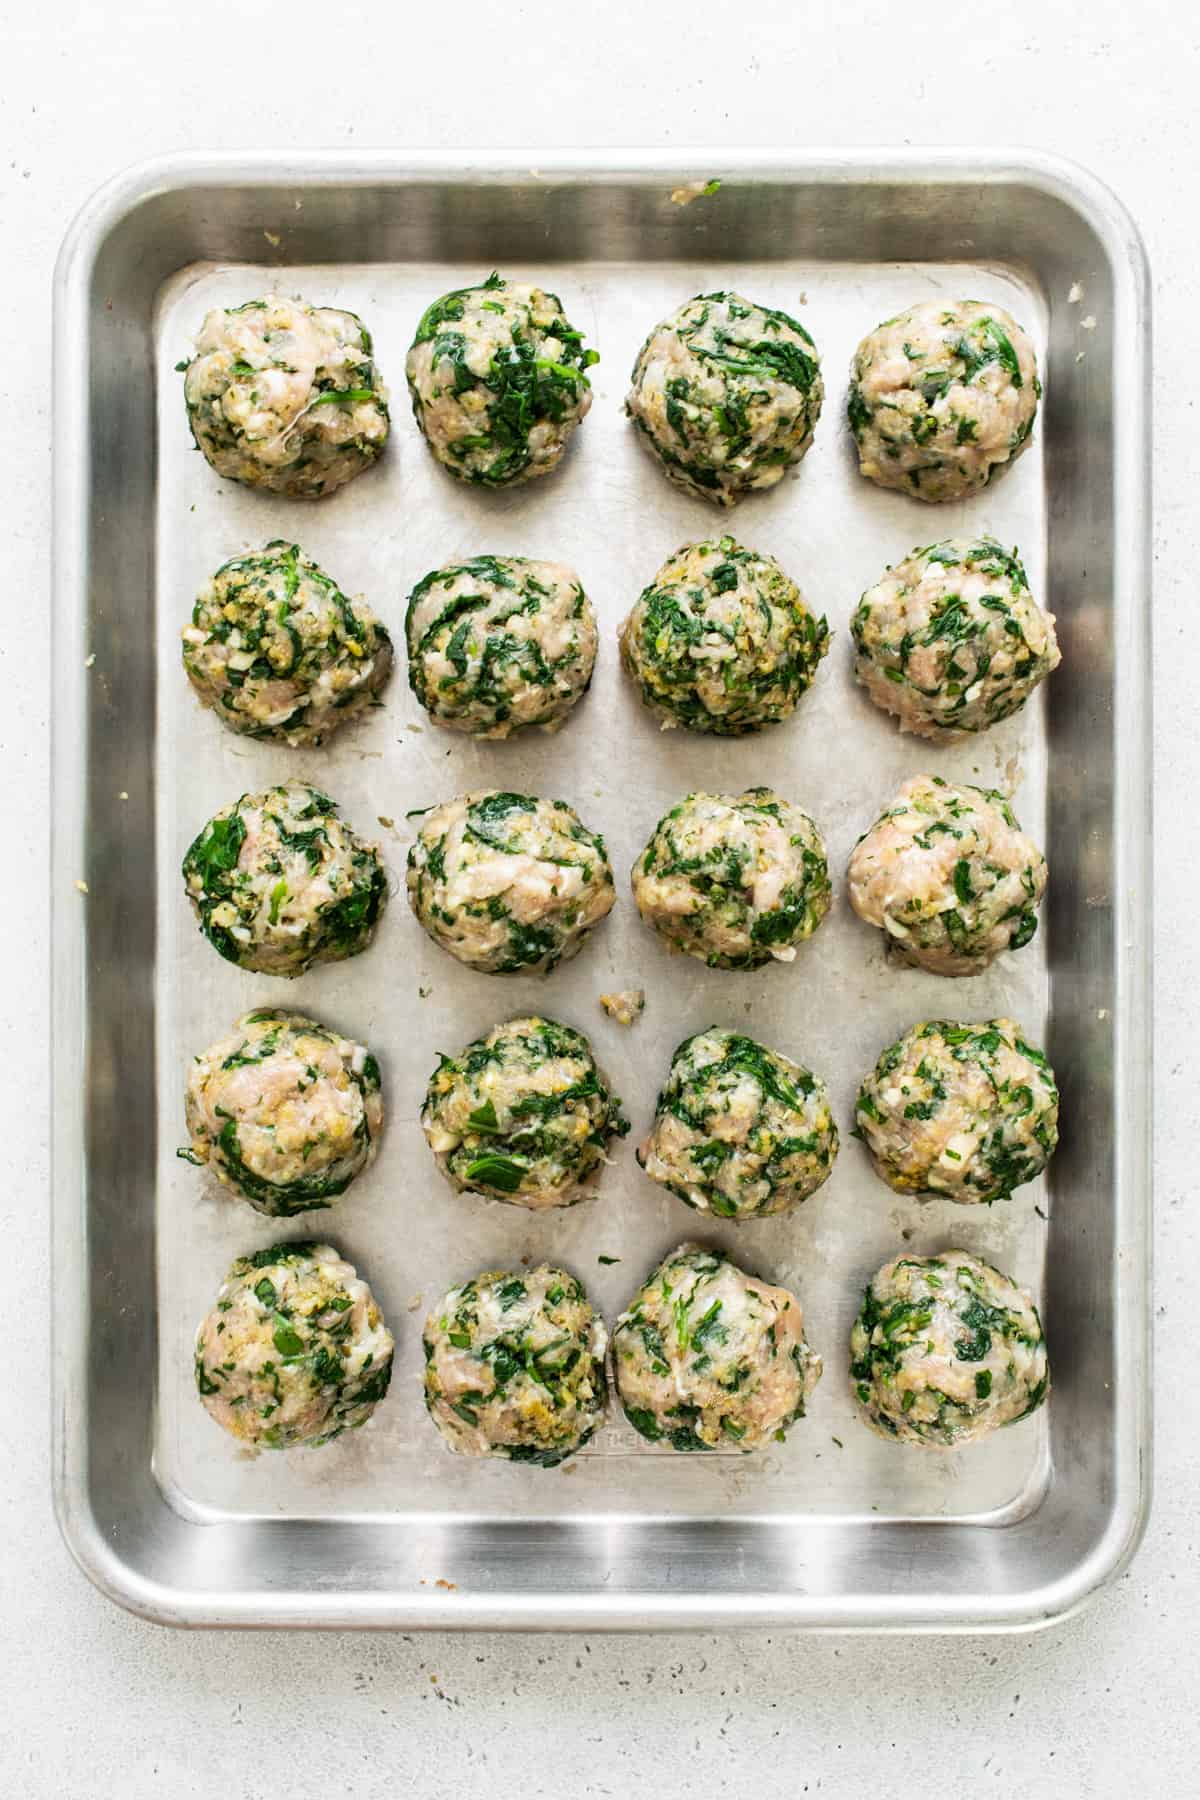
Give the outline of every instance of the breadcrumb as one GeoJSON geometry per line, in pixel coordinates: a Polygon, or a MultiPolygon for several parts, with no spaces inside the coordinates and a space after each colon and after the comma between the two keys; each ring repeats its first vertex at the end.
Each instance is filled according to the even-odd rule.
{"type": "Polygon", "coordinates": [[[604,1011],[617,1023],[623,1026],[631,1026],[641,1017],[645,1007],[645,991],[641,988],[637,988],[599,995],[599,1002],[604,1011]]]}
{"type": "Polygon", "coordinates": [[[706,180],[696,180],[676,188],[670,193],[670,199],[675,205],[683,207],[702,197],[710,197],[719,191],[721,184],[719,177],[706,180]]]}

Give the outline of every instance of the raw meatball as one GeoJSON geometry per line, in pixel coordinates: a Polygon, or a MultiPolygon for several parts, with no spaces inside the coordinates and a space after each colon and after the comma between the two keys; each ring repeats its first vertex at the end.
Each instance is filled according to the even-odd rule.
{"type": "Polygon", "coordinates": [[[772,556],[744,548],[729,535],[682,547],[664,564],[620,628],[622,663],[664,728],[678,725],[709,734],[738,735],[788,718],[811,683],[830,641],[827,623],[811,614],[801,593],[772,556]]]}
{"type": "Polygon", "coordinates": [[[455,1187],[536,1210],[569,1206],[590,1196],[605,1161],[610,1138],[628,1133],[629,1125],[597,1066],[588,1040],[580,1033],[553,1020],[532,1016],[499,1024],[452,1059],[443,1055],[426,1094],[421,1123],[441,1170],[455,1187]]]}
{"type": "Polygon", "coordinates": [[[490,486],[509,485],[552,472],[561,459],[573,432],[591,407],[591,389],[585,370],[599,359],[596,352],[584,348],[582,334],[569,325],[557,296],[532,285],[506,282],[494,273],[484,283],[443,295],[423,314],[407,358],[407,377],[415,418],[436,460],[460,479],[490,486]]]}
{"type": "Polygon", "coordinates": [[[318,745],[344,723],[376,704],[392,670],[392,644],[387,630],[364,600],[347,598],[332,579],[293,544],[274,539],[264,550],[226,561],[201,592],[183,634],[183,666],[197,694],[233,732],[294,745],[318,745]]]}
{"type": "Polygon", "coordinates": [[[389,1389],[395,1344],[369,1288],[327,1243],[280,1243],[235,1261],[211,1311],[198,1330],[195,1355],[196,1382],[205,1409],[226,1430],[247,1445],[275,1449],[320,1445],[365,1423],[389,1389]]]}
{"type": "Polygon", "coordinates": [[[773,1438],[782,1440],[787,1428],[804,1414],[807,1400],[820,1377],[823,1360],[805,1341],[801,1305],[790,1292],[750,1276],[719,1253],[685,1242],[656,1268],[616,1322],[613,1338],[615,1380],[627,1418],[642,1436],[680,1451],[734,1448],[749,1452],[773,1438]]]}
{"type": "Polygon", "coordinates": [[[591,683],[598,641],[594,610],[574,571],[565,565],[516,557],[482,556],[426,574],[410,595],[406,619],[410,687],[436,724],[481,738],[502,739],[525,726],[557,729],[591,683]]]}
{"type": "Polygon", "coordinates": [[[429,1413],[450,1448],[466,1456],[492,1456],[553,1468],[578,1450],[603,1422],[606,1400],[604,1365],[607,1335],[603,1321],[594,1312],[580,1283],[561,1269],[543,1264],[527,1272],[486,1272],[447,1293],[429,1314],[424,1327],[425,1399],[429,1413]]]}
{"type": "Polygon", "coordinates": [[[625,410],[670,479],[693,494],[730,507],[746,492],[773,487],[809,448],[824,396],[816,348],[802,325],[782,311],[761,307],[735,293],[723,292],[695,297],[656,327],[639,352],[625,410]]]}
{"type": "Polygon", "coordinates": [[[849,898],[858,917],[884,931],[887,950],[895,959],[947,977],[980,973],[1005,951],[1026,946],[1037,930],[1037,913],[1047,882],[1047,865],[1039,848],[1021,832],[1006,798],[999,792],[922,775],[907,780],[890,806],[856,844],[848,869],[849,898]]]}
{"type": "Polygon", "coordinates": [[[924,737],[950,740],[981,731],[1019,710],[1037,686],[1061,661],[1052,618],[1033,600],[1022,563],[990,537],[946,541],[914,551],[864,593],[850,624],[855,647],[855,675],[877,705],[898,717],[901,729],[924,737]]]}
{"type": "Polygon", "coordinates": [[[608,914],[616,900],[612,874],[603,839],[585,828],[568,804],[520,794],[485,789],[444,802],[426,812],[408,858],[407,881],[409,900],[416,917],[435,942],[466,965],[485,973],[545,972],[576,955],[589,931],[608,914]]]}
{"type": "Polygon", "coordinates": [[[930,503],[958,499],[981,490],[1029,441],[1041,393],[1034,350],[1028,336],[1003,308],[969,300],[955,303],[925,302],[880,325],[861,342],[853,358],[847,415],[858,446],[860,474],[884,487],[898,489],[930,503]]]}
{"type": "Polygon", "coordinates": [[[228,310],[214,309],[204,319],[193,358],[184,364],[187,411],[195,443],[219,475],[290,498],[313,499],[332,492],[365,470],[382,452],[389,433],[387,394],[375,365],[370,334],[355,313],[271,295],[228,310]]]}
{"type": "Polygon", "coordinates": [[[787,1212],[814,1193],[828,1178],[838,1151],[838,1134],[824,1084],[808,1070],[743,1035],[712,1026],[678,1045],[667,1080],[658,1098],[653,1128],[636,1155],[645,1173],[697,1210],[737,1220],[787,1212]]]}
{"type": "Polygon", "coordinates": [[[290,783],[259,794],[247,794],[218,811],[189,847],[181,866],[186,888],[204,934],[222,956],[246,969],[293,978],[317,962],[341,960],[366,949],[387,899],[387,880],[375,845],[361,841],[342,819],[330,797],[302,783],[290,783]]]}
{"type": "Polygon", "coordinates": [[[208,1165],[222,1182],[267,1215],[284,1217],[331,1204],[374,1159],[384,1120],[379,1068],[374,1056],[363,1046],[345,1038],[301,1014],[269,1008],[247,1013],[228,1035],[194,1060],[186,1088],[186,1118],[192,1146],[178,1154],[199,1165],[208,1165]]]}
{"type": "Polygon", "coordinates": [[[816,826],[808,815],[763,786],[732,796],[691,793],[662,818],[632,871],[632,886],[638,911],[670,944],[715,968],[752,969],[772,960],[792,962],[798,945],[815,931],[830,907],[831,891],[824,846],[816,826]]]}
{"type": "Polygon", "coordinates": [[[855,1134],[864,1142],[878,1176],[896,1191],[923,1199],[942,1198],[964,1205],[1009,1199],[1014,1188],[1037,1177],[1046,1167],[1058,1142],[1058,1095],[1052,1071],[1041,1051],[1024,1040],[1019,1025],[999,1017],[979,1024],[938,1021],[919,1023],[885,1051],[862,1084],[857,1098],[855,1134]]]}
{"type": "Polygon", "coordinates": [[[1046,1400],[1050,1383],[1044,1333],[1033,1297],[998,1270],[964,1251],[950,1250],[928,1257],[901,1256],[881,1268],[864,1291],[862,1307],[851,1334],[850,1379],[866,1422],[882,1436],[938,1448],[955,1448],[1028,1416],[1046,1400]]]}

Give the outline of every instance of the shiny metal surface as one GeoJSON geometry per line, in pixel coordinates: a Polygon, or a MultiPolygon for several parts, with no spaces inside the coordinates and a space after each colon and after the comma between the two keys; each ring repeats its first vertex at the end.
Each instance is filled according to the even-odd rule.
{"type": "Polygon", "coordinates": [[[1148,1496],[1149,916],[1147,423],[1148,321],[1144,256],[1121,207],[1084,173],[1045,159],[951,154],[600,156],[527,165],[517,156],[179,159],[123,176],[91,201],[63,248],[56,295],[55,1195],[55,1492],[66,1540],[102,1590],[145,1615],[174,1624],[603,1627],[1014,1628],[1062,1616],[1120,1567],[1138,1540],[1148,1496]],[[1021,547],[1036,587],[1058,618],[1064,664],[1035,705],[976,744],[938,750],[937,768],[1011,789],[1021,821],[1048,845],[1052,889],[1035,946],[988,975],[956,984],[889,968],[839,892],[835,912],[792,967],[732,976],[669,957],[635,917],[627,869],[661,811],[688,788],[770,781],[811,810],[825,831],[838,890],[851,842],[903,777],[935,760],[870,707],[849,678],[846,621],[862,587],[917,542],[984,528],[1021,547]],[[555,1472],[451,1460],[422,1414],[418,1382],[423,1306],[475,1268],[550,1255],[576,1270],[610,1319],[663,1249],[699,1233],[796,1288],[827,1369],[807,1419],[768,1458],[678,1457],[643,1446],[617,1419],[585,1454],[555,1472]],[[425,570],[459,553],[520,551],[574,562],[600,613],[603,651],[593,691],[558,738],[476,746],[434,731],[397,676],[384,711],[329,751],[288,752],[231,738],[193,702],[178,665],[178,633],[198,584],[226,555],[275,535],[293,537],[400,632],[405,593],[425,570]],[[223,801],[291,773],[319,781],[403,875],[406,810],[478,784],[560,793],[609,838],[620,904],[579,960],[545,981],[471,976],[426,941],[398,893],[369,954],[284,987],[222,964],[197,935],[176,872],[189,837],[223,801]],[[289,506],[221,484],[191,449],[174,369],[207,306],[244,299],[271,284],[362,312],[393,394],[394,441],[381,467],[319,507],[289,506]],[[246,1460],[208,1423],[191,1392],[190,1339],[233,1254],[313,1229],[337,1243],[372,1281],[398,1338],[397,1381],[370,1429],[323,1452],[246,1460]],[[283,997],[370,1041],[383,1062],[390,1119],[379,1161],[336,1210],[275,1228],[177,1162],[184,1062],[249,1006],[283,997]],[[854,1417],[844,1378],[846,1336],[863,1280],[902,1240],[917,1250],[961,1242],[1035,1286],[1044,1302],[1055,1396],[1036,1421],[945,1459],[876,1442],[854,1417]],[[619,414],[628,366],[649,325],[688,293],[727,284],[801,314],[823,354],[827,410],[798,479],[724,517],[666,487],[619,414]],[[860,334],[917,297],[996,297],[1031,327],[1049,376],[1036,446],[984,497],[931,512],[859,481],[841,420],[845,366],[860,334]],[[855,1080],[881,1047],[917,1017],[1003,1011],[1042,1037],[1063,1087],[1064,1138],[1048,1179],[984,1214],[903,1204],[873,1178],[848,1131],[855,1080]],[[407,414],[402,360],[417,314],[432,295],[491,269],[544,278],[601,353],[594,407],[561,474],[507,496],[462,491],[434,469],[407,414]],[[794,721],[753,741],[661,737],[618,675],[614,627],[668,550],[722,526],[779,556],[838,634],[818,682],[794,721]],[[465,1200],[438,1183],[415,1118],[432,1063],[501,1017],[536,1007],[588,1030],[635,1123],[596,1201],[556,1218],[465,1200]],[[643,1179],[632,1158],[674,1043],[709,1021],[744,1026],[827,1076],[844,1134],[834,1179],[793,1218],[709,1228],[643,1179]],[[624,1033],[599,1013],[598,992],[635,981],[648,989],[645,1021],[624,1033]],[[721,193],[679,208],[670,190],[715,173],[721,193]]]}

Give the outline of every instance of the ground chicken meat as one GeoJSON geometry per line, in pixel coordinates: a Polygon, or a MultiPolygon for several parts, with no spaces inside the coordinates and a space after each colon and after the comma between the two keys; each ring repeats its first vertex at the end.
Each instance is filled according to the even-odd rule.
{"type": "Polygon", "coordinates": [[[691,793],[662,818],[632,871],[632,886],[639,914],[673,946],[715,968],[752,969],[771,960],[792,961],[798,945],[815,931],[830,907],[831,891],[824,846],[816,826],[808,815],[764,786],[733,796],[691,793]]]}
{"type": "Polygon", "coordinates": [[[374,362],[371,337],[357,314],[273,295],[228,310],[216,309],[207,314],[196,341],[195,355],[183,365],[188,418],[197,446],[219,475],[293,499],[313,499],[332,492],[362,472],[381,454],[389,433],[388,397],[374,362]]]}
{"type": "Polygon", "coordinates": [[[738,735],[788,718],[812,682],[830,641],[827,623],[810,612],[801,593],[772,556],[745,548],[729,536],[684,546],[665,562],[627,617],[620,631],[622,662],[644,700],[666,728],[677,725],[709,734],[738,735]]]}
{"type": "Polygon", "coordinates": [[[452,1058],[443,1055],[426,1094],[421,1123],[440,1169],[454,1187],[537,1210],[571,1205],[590,1196],[605,1162],[611,1137],[628,1133],[629,1126],[597,1065],[588,1040],[574,1029],[544,1017],[527,1017],[500,1024],[452,1058]]]}
{"type": "Polygon", "coordinates": [[[981,972],[1005,951],[1026,946],[1037,930],[1037,911],[1047,883],[1047,866],[1041,851],[1020,830],[1006,798],[997,791],[948,782],[936,776],[915,776],[905,783],[891,805],[856,844],[848,869],[849,898],[859,918],[884,931],[887,951],[898,960],[944,976],[968,976],[981,972]]]}
{"type": "Polygon", "coordinates": [[[543,1264],[525,1272],[486,1272],[447,1293],[428,1315],[424,1330],[426,1408],[449,1447],[461,1455],[498,1457],[553,1468],[584,1445],[603,1421],[607,1394],[604,1366],[607,1333],[579,1281],[559,1268],[543,1264]]]}
{"type": "Polygon", "coordinates": [[[789,1212],[827,1181],[838,1151],[838,1134],[824,1083],[809,1071],[746,1036],[713,1026],[685,1040],[675,1051],[666,1084],[659,1095],[652,1130],[636,1154],[644,1172],[696,1210],[737,1220],[789,1212]]]}
{"type": "Polygon", "coordinates": [[[1034,349],[1026,333],[1003,308],[969,300],[958,302],[927,301],[880,325],[859,344],[852,363],[847,415],[858,446],[860,474],[877,483],[934,503],[962,498],[983,489],[995,473],[1018,455],[1030,439],[1041,391],[1034,349]]]}
{"type": "Polygon", "coordinates": [[[801,1306],[793,1294],[749,1275],[719,1253],[685,1242],[660,1263],[616,1322],[613,1334],[613,1365],[618,1390],[628,1421],[643,1437],[683,1452],[722,1448],[749,1451],[783,1437],[788,1427],[803,1414],[822,1371],[822,1358],[805,1342],[801,1306]]]}
{"type": "Polygon", "coordinates": [[[411,592],[406,619],[410,687],[437,725],[482,738],[501,739],[528,725],[551,731],[559,727],[590,686],[598,645],[595,612],[575,572],[561,563],[486,555],[428,573],[411,592]]]}
{"type": "Polygon", "coordinates": [[[351,599],[294,544],[275,539],[262,550],[226,561],[201,592],[183,634],[183,666],[199,698],[234,732],[297,746],[319,745],[341,725],[377,705],[392,668],[392,645],[388,632],[364,599],[351,599]]]}
{"type": "Polygon", "coordinates": [[[1028,1416],[1044,1403],[1051,1385],[1043,1327],[1032,1296],[995,1268],[964,1251],[950,1250],[928,1257],[901,1256],[882,1267],[865,1289],[862,1307],[851,1334],[849,1377],[865,1421],[881,1436],[940,1449],[957,1448],[1028,1416]]]}
{"type": "Polygon", "coordinates": [[[865,1143],[877,1175],[896,1191],[923,1199],[941,1198],[965,1205],[1009,1199],[1014,1189],[1043,1173],[1058,1142],[1058,1096],[1053,1073],[1041,1051],[1027,1042],[1012,1019],[999,1018],[979,1023],[934,1021],[917,1024],[882,1053],[873,1071],[865,1077],[857,1097],[855,1135],[865,1143]]]}
{"type": "Polygon", "coordinates": [[[486,973],[547,972],[577,953],[589,931],[607,915],[616,900],[612,873],[603,839],[585,828],[568,804],[520,794],[486,790],[458,797],[426,811],[408,858],[407,887],[413,913],[435,942],[466,965],[486,973]]]}
{"type": "Polygon", "coordinates": [[[507,282],[494,273],[480,285],[453,291],[436,300],[423,315],[407,357],[407,377],[415,418],[436,460],[462,480],[492,486],[509,485],[551,472],[561,460],[571,436],[590,408],[592,395],[586,369],[599,359],[568,321],[557,296],[532,285],[507,282]]]}
{"type": "Polygon", "coordinates": [[[270,1008],[247,1013],[227,1036],[193,1060],[186,1088],[186,1117],[191,1144],[180,1156],[211,1169],[220,1180],[264,1214],[280,1217],[330,1205],[374,1159],[384,1119],[380,1075],[377,1059],[364,1047],[299,1014],[270,1008]]]}
{"type": "Polygon", "coordinates": [[[876,705],[898,717],[901,729],[924,737],[950,740],[983,730],[1018,711],[1060,660],[1053,620],[1033,599],[1022,563],[990,537],[946,541],[915,550],[864,593],[850,624],[855,650],[854,672],[876,705]]]}
{"type": "Polygon", "coordinates": [[[366,1422],[389,1389],[395,1344],[368,1286],[330,1245],[309,1242],[281,1243],[236,1260],[211,1312],[198,1329],[195,1354],[195,1376],[202,1403],[216,1422],[247,1446],[275,1449],[320,1445],[366,1422]]]}
{"type": "Polygon", "coordinates": [[[257,794],[246,794],[220,810],[205,826],[187,850],[182,866],[185,888],[206,937],[222,956],[246,969],[293,978],[317,962],[340,960],[366,949],[387,899],[387,881],[376,847],[359,839],[328,796],[302,783],[292,783],[257,794]]]}
{"type": "Polygon", "coordinates": [[[699,496],[729,507],[747,492],[773,487],[808,451],[824,396],[816,348],[802,325],[782,311],[761,307],[732,291],[696,296],[655,328],[637,356],[625,409],[647,447],[674,483],[699,496]]]}

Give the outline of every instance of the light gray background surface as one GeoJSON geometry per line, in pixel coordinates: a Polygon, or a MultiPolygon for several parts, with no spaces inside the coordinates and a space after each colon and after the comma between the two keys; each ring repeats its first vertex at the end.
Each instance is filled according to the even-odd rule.
{"type": "Polygon", "coordinates": [[[0,1796],[253,1796],[368,1787],[422,1796],[746,1794],[769,1786],[837,1796],[918,1786],[925,1796],[1019,1790],[1028,1796],[1191,1795],[1200,1789],[1197,1511],[1200,1468],[1193,1287],[1199,1240],[1187,1147],[1198,1123],[1193,1023],[1200,957],[1191,893],[1200,865],[1173,855],[1200,750],[1193,652],[1197,289],[1195,95],[1200,65],[1192,8],[1168,1],[1013,0],[1012,4],[949,10],[866,0],[739,9],[710,0],[426,6],[212,1],[194,12],[147,0],[33,5],[3,0],[0,24],[0,219],[5,227],[0,492],[4,497],[0,832],[9,865],[1,900],[9,996],[0,1021],[10,1179],[0,1191],[6,1261],[8,1462],[0,1484],[0,1796]],[[99,180],[134,160],[185,147],[787,144],[1024,144],[1076,156],[1117,189],[1144,231],[1156,280],[1156,507],[1158,911],[1158,1465],[1155,1513],[1139,1559],[1084,1617],[1033,1638],[926,1639],[182,1636],[124,1617],[91,1590],[60,1544],[49,1509],[44,1333],[47,1277],[46,828],[47,813],[50,275],[67,221],[99,180]]]}

